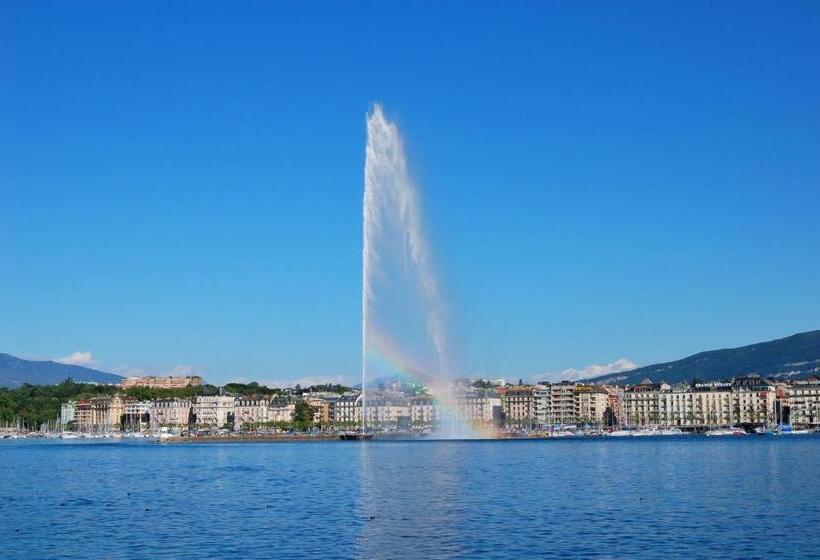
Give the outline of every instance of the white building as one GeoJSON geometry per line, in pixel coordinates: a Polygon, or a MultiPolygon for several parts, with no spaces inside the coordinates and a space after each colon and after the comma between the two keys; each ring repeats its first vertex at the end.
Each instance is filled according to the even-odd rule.
{"type": "Polygon", "coordinates": [[[540,383],[533,386],[532,397],[533,417],[536,425],[543,428],[553,423],[551,411],[551,397],[552,391],[550,385],[540,383]]]}
{"type": "Polygon", "coordinates": [[[236,401],[235,397],[218,395],[219,396],[203,396],[197,397],[193,407],[194,420],[196,425],[200,427],[221,428],[230,424],[235,415],[235,405],[236,401]]]}
{"type": "Polygon", "coordinates": [[[270,421],[270,399],[263,397],[239,397],[235,399],[234,422],[234,429],[238,430],[243,428],[247,428],[257,424],[262,424],[270,421]]]}
{"type": "Polygon", "coordinates": [[[192,404],[190,400],[173,398],[174,399],[159,399],[152,402],[149,410],[150,424],[152,429],[156,429],[162,427],[175,427],[179,428],[188,427],[192,404]]]}
{"type": "Polygon", "coordinates": [[[71,423],[76,422],[77,401],[69,401],[61,404],[60,419],[60,423],[63,428],[65,428],[67,424],[71,423]]]}
{"type": "Polygon", "coordinates": [[[492,425],[494,418],[494,414],[498,414],[502,406],[502,399],[495,390],[481,389],[468,389],[460,392],[457,396],[457,401],[458,415],[461,419],[471,425],[492,425]]]}
{"type": "Polygon", "coordinates": [[[435,425],[440,419],[440,411],[436,405],[433,397],[418,397],[411,400],[410,405],[411,425],[416,428],[426,428],[435,425]]]}
{"type": "Polygon", "coordinates": [[[123,423],[123,430],[131,432],[139,432],[150,426],[150,410],[152,406],[152,402],[148,401],[127,401],[124,406],[123,423]]]}
{"type": "Polygon", "coordinates": [[[602,388],[596,385],[578,384],[574,388],[575,396],[575,408],[576,421],[580,423],[593,424],[599,426],[603,425],[604,419],[604,414],[609,404],[609,394],[602,388]]]}
{"type": "Polygon", "coordinates": [[[295,415],[295,403],[289,399],[277,398],[273,398],[270,402],[267,414],[268,414],[268,422],[292,422],[295,415]]]}
{"type": "Polygon", "coordinates": [[[632,426],[666,426],[698,429],[744,425],[762,425],[774,422],[776,396],[775,387],[756,376],[737,377],[733,382],[713,382],[690,385],[683,384],[672,387],[666,384],[654,384],[647,382],[628,388],[624,391],[624,403],[626,422],[632,426]]]}
{"type": "Polygon", "coordinates": [[[788,402],[790,409],[791,423],[802,426],[820,426],[820,380],[813,379],[808,381],[795,381],[789,386],[787,391],[788,397],[788,402]]]}
{"type": "Polygon", "coordinates": [[[550,384],[551,395],[550,396],[550,409],[551,423],[565,426],[575,424],[578,420],[576,402],[575,383],[567,381],[550,384]]]}
{"type": "Polygon", "coordinates": [[[411,406],[408,399],[372,398],[368,398],[366,404],[367,424],[367,428],[395,429],[408,429],[412,426],[411,411],[411,406]]]}
{"type": "Polygon", "coordinates": [[[361,426],[362,410],[362,397],[361,393],[348,393],[343,395],[336,401],[333,411],[333,424],[338,427],[345,427],[349,428],[361,426]]]}

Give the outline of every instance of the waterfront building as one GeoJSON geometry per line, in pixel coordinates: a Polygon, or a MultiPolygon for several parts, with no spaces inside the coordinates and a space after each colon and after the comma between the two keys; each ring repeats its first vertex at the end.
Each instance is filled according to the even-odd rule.
{"type": "Polygon", "coordinates": [[[735,378],[732,384],[734,401],[733,406],[734,422],[741,424],[768,425],[775,422],[775,413],[776,393],[774,385],[762,379],[756,375],[735,378]]]}
{"type": "Polygon", "coordinates": [[[83,432],[89,432],[93,430],[92,411],[91,401],[87,400],[80,400],[76,402],[75,411],[75,420],[77,427],[77,429],[83,432]]]}
{"type": "Polygon", "coordinates": [[[306,403],[312,407],[314,418],[314,423],[319,426],[326,427],[330,426],[332,422],[332,414],[334,405],[339,398],[338,393],[326,392],[315,392],[304,395],[306,403]]]}
{"type": "Polygon", "coordinates": [[[270,421],[270,399],[265,397],[258,397],[244,396],[235,399],[234,414],[234,429],[239,430],[245,428],[250,428],[255,425],[266,423],[270,421]]]}
{"type": "Polygon", "coordinates": [[[607,393],[608,399],[607,407],[611,412],[611,416],[609,420],[612,425],[617,425],[621,426],[625,424],[624,407],[624,391],[623,387],[607,385],[602,385],[601,388],[607,393]]]}
{"type": "Polygon", "coordinates": [[[795,425],[816,427],[820,426],[820,381],[816,377],[805,381],[794,381],[789,385],[787,392],[791,423],[795,425]]]}
{"type": "Polygon", "coordinates": [[[77,401],[68,401],[61,404],[60,417],[60,424],[62,429],[66,429],[69,424],[76,424],[76,415],[77,401]]]}
{"type": "Polygon", "coordinates": [[[576,422],[584,424],[591,424],[599,426],[603,425],[604,419],[604,414],[609,404],[609,394],[601,387],[596,385],[580,384],[576,384],[574,388],[575,400],[575,412],[576,422]]]}
{"type": "Polygon", "coordinates": [[[268,421],[276,423],[288,423],[293,422],[295,415],[295,402],[289,398],[278,397],[271,399],[268,409],[268,421]]]}
{"type": "Polygon", "coordinates": [[[654,384],[646,378],[638,385],[626,388],[624,394],[625,422],[627,426],[649,427],[659,425],[661,419],[660,408],[660,395],[662,391],[667,391],[672,388],[665,383],[654,384]]]}
{"type": "Polygon", "coordinates": [[[235,415],[235,407],[236,399],[232,396],[216,395],[214,396],[197,396],[193,406],[194,423],[199,427],[208,428],[220,428],[232,426],[235,415]]]}
{"type": "Polygon", "coordinates": [[[539,383],[533,387],[532,396],[533,416],[534,422],[538,427],[545,428],[551,426],[553,423],[551,399],[552,390],[549,383],[539,383]]]}
{"type": "Polygon", "coordinates": [[[122,419],[124,412],[124,398],[120,395],[105,395],[90,399],[91,411],[90,427],[95,430],[106,432],[120,429],[122,424],[122,419]]]}
{"type": "Polygon", "coordinates": [[[410,400],[408,399],[383,396],[376,396],[372,398],[368,397],[366,409],[367,418],[366,419],[368,427],[377,429],[394,430],[409,430],[412,425],[410,400]]]}
{"type": "Polygon", "coordinates": [[[140,432],[150,425],[150,410],[153,402],[148,401],[140,401],[133,400],[125,402],[122,427],[125,431],[134,432],[140,432]]]}
{"type": "Polygon", "coordinates": [[[498,410],[502,405],[502,400],[498,393],[493,389],[481,389],[469,387],[459,390],[456,395],[457,405],[457,414],[461,420],[471,425],[491,425],[498,414],[498,410]]]}
{"type": "Polygon", "coordinates": [[[141,387],[146,387],[164,389],[174,389],[183,388],[191,386],[200,386],[204,383],[202,377],[198,376],[145,376],[143,377],[128,377],[122,380],[121,385],[124,388],[141,387]]]}
{"type": "Polygon", "coordinates": [[[191,413],[192,405],[190,399],[169,398],[171,399],[158,399],[152,402],[149,411],[149,416],[151,428],[155,430],[161,427],[172,427],[179,428],[188,427],[191,420],[191,413]]]}
{"type": "Polygon", "coordinates": [[[703,429],[744,425],[763,425],[773,422],[777,394],[773,386],[756,376],[737,377],[733,382],[717,382],[669,385],[664,383],[653,384],[647,380],[638,385],[625,388],[623,397],[626,424],[630,426],[645,427],[661,426],[694,429],[703,429]]]}
{"type": "Polygon", "coordinates": [[[506,425],[511,428],[522,429],[527,429],[531,428],[534,422],[533,405],[533,388],[529,386],[517,386],[511,388],[504,393],[503,397],[504,409],[506,420],[506,425]]]}
{"type": "Polygon", "coordinates": [[[575,383],[568,381],[550,384],[550,423],[562,426],[567,426],[576,424],[578,420],[577,413],[575,383]]]}
{"type": "Polygon", "coordinates": [[[352,428],[361,425],[362,411],[362,395],[358,392],[350,392],[342,395],[336,402],[334,406],[333,424],[338,427],[347,428],[352,428]]]}
{"type": "Polygon", "coordinates": [[[440,419],[440,411],[432,396],[421,396],[412,399],[410,402],[410,414],[412,427],[417,428],[428,428],[434,426],[440,419]]]}
{"type": "Polygon", "coordinates": [[[700,428],[732,426],[733,421],[732,411],[733,397],[731,383],[718,382],[700,383],[691,386],[685,385],[677,385],[673,387],[665,383],[655,384],[645,379],[641,384],[626,388],[624,392],[624,399],[626,422],[628,426],[639,427],[649,427],[662,426],[700,428]]]}
{"type": "MultiPolygon", "coordinates": [[[[658,423],[665,426],[680,427],[687,427],[691,428],[702,425],[703,414],[697,412],[695,394],[689,384],[677,384],[666,390],[658,393],[658,423]]],[[[636,425],[646,425],[645,422],[638,421],[636,425]]]]}
{"type": "Polygon", "coordinates": [[[693,384],[695,417],[701,425],[708,428],[715,427],[727,427],[733,425],[733,399],[731,383],[723,382],[710,382],[693,384]]]}

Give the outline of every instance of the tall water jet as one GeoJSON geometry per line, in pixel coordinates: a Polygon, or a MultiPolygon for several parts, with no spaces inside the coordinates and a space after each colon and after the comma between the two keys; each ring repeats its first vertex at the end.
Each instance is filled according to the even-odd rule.
{"type": "Polygon", "coordinates": [[[363,223],[362,358],[362,411],[363,427],[367,423],[368,384],[381,377],[402,376],[413,378],[431,388],[436,398],[439,414],[439,436],[444,437],[472,437],[473,433],[457,418],[445,324],[445,310],[428,243],[424,232],[418,191],[409,176],[402,140],[396,125],[385,118],[382,108],[377,103],[367,118],[367,138],[364,180],[363,223]]]}

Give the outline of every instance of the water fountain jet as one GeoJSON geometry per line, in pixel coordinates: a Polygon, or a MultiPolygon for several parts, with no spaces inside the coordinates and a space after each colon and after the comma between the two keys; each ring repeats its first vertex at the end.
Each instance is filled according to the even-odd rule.
{"type": "Polygon", "coordinates": [[[379,376],[425,372],[423,381],[434,393],[440,418],[437,436],[445,438],[469,438],[477,436],[470,427],[458,419],[457,404],[453,391],[444,304],[423,225],[418,190],[410,178],[401,137],[395,124],[387,120],[381,107],[378,103],[367,117],[367,138],[364,180],[363,221],[362,356],[362,420],[366,430],[369,385],[379,376]]]}

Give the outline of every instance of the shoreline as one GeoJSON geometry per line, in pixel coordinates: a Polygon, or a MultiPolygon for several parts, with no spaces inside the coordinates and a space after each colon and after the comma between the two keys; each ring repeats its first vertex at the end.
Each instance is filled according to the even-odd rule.
{"type": "Polygon", "coordinates": [[[341,441],[338,434],[319,434],[315,435],[305,434],[262,434],[258,435],[211,436],[182,437],[178,436],[163,439],[159,439],[157,443],[185,444],[208,443],[252,443],[304,441],[332,441],[336,440],[341,441]]]}
{"type": "MultiPolygon", "coordinates": [[[[238,435],[214,435],[189,437],[175,436],[157,440],[157,443],[184,444],[211,443],[261,443],[274,442],[279,443],[283,442],[342,441],[340,433],[310,435],[308,434],[260,434],[238,435]]],[[[484,437],[449,440],[432,437],[428,435],[406,434],[395,433],[397,434],[374,434],[370,441],[512,441],[558,439],[547,435],[533,434],[500,434],[495,437],[484,437]]],[[[589,439],[589,436],[579,436],[572,439],[589,439]]]]}
{"type": "MultiPolygon", "coordinates": [[[[274,434],[231,436],[205,436],[185,437],[177,436],[156,440],[157,443],[182,444],[215,443],[243,443],[320,442],[335,441],[342,442],[341,433],[312,435],[306,434],[274,434]]],[[[503,433],[493,437],[482,437],[458,439],[446,439],[434,437],[427,435],[401,434],[374,434],[370,441],[477,441],[517,441],[540,440],[575,440],[606,439],[602,436],[583,436],[585,435],[559,437],[539,434],[511,434],[503,433]]]]}

